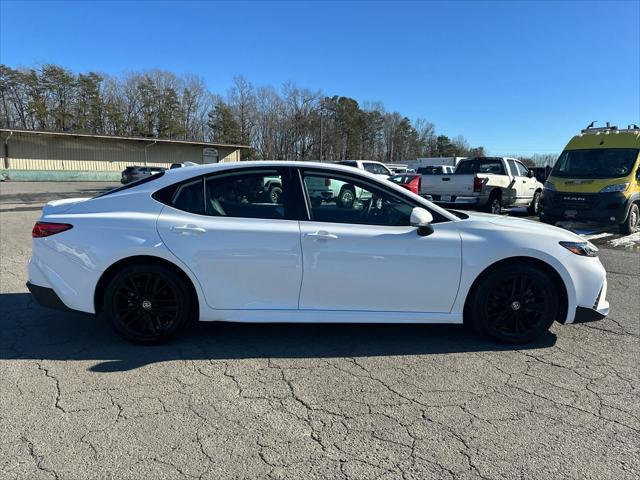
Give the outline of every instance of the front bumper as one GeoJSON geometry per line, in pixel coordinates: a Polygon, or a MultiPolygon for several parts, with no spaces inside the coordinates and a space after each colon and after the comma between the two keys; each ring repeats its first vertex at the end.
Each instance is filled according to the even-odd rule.
{"type": "Polygon", "coordinates": [[[66,311],[71,311],[62,301],[53,289],[36,285],[27,281],[26,286],[39,304],[44,307],[54,309],[66,311]]]}
{"type": "Polygon", "coordinates": [[[574,321],[573,323],[586,323],[601,320],[607,316],[608,312],[608,306],[606,312],[600,311],[594,309],[583,307],[577,307],[576,310],[574,321]]]}
{"type": "Polygon", "coordinates": [[[572,220],[614,225],[622,223],[626,219],[630,205],[630,200],[622,192],[604,193],[585,193],[563,192],[544,190],[540,208],[540,217],[544,219],[563,220],[572,220]]]}

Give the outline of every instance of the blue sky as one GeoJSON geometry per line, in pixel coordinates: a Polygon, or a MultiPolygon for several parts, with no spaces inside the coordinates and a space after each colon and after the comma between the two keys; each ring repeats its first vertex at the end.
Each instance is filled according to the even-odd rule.
{"type": "Polygon", "coordinates": [[[462,134],[474,145],[483,145],[493,154],[558,153],[573,134],[592,120],[611,121],[617,124],[640,123],[640,1],[444,2],[177,2],[23,2],[0,0],[0,62],[13,67],[57,63],[77,72],[98,71],[113,74],[154,68],[201,75],[213,91],[224,94],[235,75],[243,75],[255,84],[280,86],[287,81],[331,95],[338,94],[361,100],[382,101],[389,111],[397,111],[413,119],[423,117],[436,124],[437,131],[452,136],[462,134]]]}

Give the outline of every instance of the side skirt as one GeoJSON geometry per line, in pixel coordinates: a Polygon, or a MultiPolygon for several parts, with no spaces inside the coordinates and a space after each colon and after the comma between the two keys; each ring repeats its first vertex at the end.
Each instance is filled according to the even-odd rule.
{"type": "Polygon", "coordinates": [[[258,323],[375,323],[424,324],[460,324],[464,321],[461,313],[398,312],[345,311],[341,310],[211,310],[207,312],[201,312],[201,321],[220,321],[258,323]]]}

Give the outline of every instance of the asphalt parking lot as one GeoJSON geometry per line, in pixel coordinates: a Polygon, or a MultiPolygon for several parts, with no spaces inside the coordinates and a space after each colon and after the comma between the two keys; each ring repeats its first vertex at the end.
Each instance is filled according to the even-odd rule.
{"type": "Polygon", "coordinates": [[[640,474],[640,255],[638,245],[607,232],[588,233],[600,245],[602,261],[608,272],[611,315],[601,322],[568,326],[554,325],[550,333],[532,345],[515,348],[480,340],[459,326],[363,325],[267,325],[201,324],[181,340],[159,347],[138,347],[121,342],[98,317],[40,309],[25,288],[31,229],[44,202],[55,198],[94,195],[110,185],[85,183],[0,183],[0,479],[159,478],[237,479],[242,478],[315,479],[548,478],[637,479],[640,474]]]}

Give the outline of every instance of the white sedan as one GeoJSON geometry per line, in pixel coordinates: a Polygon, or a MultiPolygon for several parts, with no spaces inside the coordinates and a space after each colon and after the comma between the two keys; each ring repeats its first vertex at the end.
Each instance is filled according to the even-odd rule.
{"type": "Polygon", "coordinates": [[[42,305],[104,315],[116,332],[126,339],[140,343],[156,343],[170,339],[195,320],[251,322],[469,323],[480,333],[503,342],[529,342],[546,331],[555,319],[563,324],[600,319],[608,314],[606,276],[593,245],[565,230],[530,221],[492,215],[447,211],[389,181],[349,167],[305,162],[241,162],[169,170],[90,199],[66,199],[48,203],[33,230],[33,250],[29,265],[29,289],[42,305]],[[342,182],[369,193],[351,203],[310,201],[309,184],[342,182]],[[278,181],[281,191],[275,198],[265,186],[278,181]]]}

